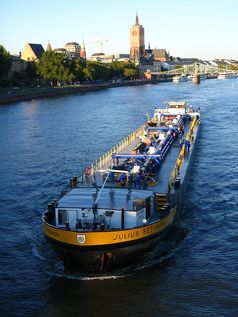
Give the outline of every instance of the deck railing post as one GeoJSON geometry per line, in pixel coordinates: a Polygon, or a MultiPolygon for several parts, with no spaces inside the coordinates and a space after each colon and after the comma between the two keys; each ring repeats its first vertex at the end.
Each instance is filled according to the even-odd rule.
{"type": "Polygon", "coordinates": [[[94,176],[94,166],[95,165],[91,164],[91,175],[94,176]]]}

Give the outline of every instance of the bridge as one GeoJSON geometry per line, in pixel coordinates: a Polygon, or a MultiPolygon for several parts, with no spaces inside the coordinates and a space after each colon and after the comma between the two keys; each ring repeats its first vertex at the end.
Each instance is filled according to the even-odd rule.
{"type": "Polygon", "coordinates": [[[151,72],[151,75],[154,76],[169,75],[167,76],[186,75],[195,75],[193,74],[200,75],[208,75],[212,76],[213,75],[215,76],[221,74],[231,74],[238,75],[238,69],[234,70],[228,69],[223,68],[206,64],[202,64],[194,63],[195,64],[187,65],[183,65],[182,67],[167,71],[153,72],[151,72]]]}

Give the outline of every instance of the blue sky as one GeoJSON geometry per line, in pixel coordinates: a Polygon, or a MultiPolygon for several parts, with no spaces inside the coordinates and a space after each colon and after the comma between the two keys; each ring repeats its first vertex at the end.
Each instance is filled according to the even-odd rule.
{"type": "Polygon", "coordinates": [[[101,38],[108,41],[104,43],[104,53],[129,53],[129,31],[131,26],[135,21],[136,10],[138,12],[140,24],[145,28],[145,43],[147,47],[150,41],[151,48],[166,48],[172,56],[189,57],[198,57],[203,59],[224,58],[238,59],[238,43],[237,39],[238,29],[238,0],[149,0],[145,1],[123,0],[116,1],[108,0],[93,0],[89,1],[83,0],[43,0],[36,2],[29,0],[0,0],[0,44],[12,53],[22,51],[26,43],[41,43],[45,49],[49,39],[53,48],[62,47],[69,41],[74,41],[81,44],[84,39],[87,55],[100,51],[100,46],[98,42],[101,38]]]}

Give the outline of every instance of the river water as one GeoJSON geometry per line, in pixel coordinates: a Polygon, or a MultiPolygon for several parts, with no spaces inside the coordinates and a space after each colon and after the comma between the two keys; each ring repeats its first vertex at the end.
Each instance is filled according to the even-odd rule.
{"type": "Polygon", "coordinates": [[[111,316],[115,317],[126,316],[238,316],[238,180],[237,158],[238,154],[238,78],[227,80],[205,80],[199,86],[188,82],[176,84],[168,83],[135,87],[122,87],[58,98],[27,101],[0,107],[0,289],[0,316],[111,316]],[[143,123],[147,113],[152,115],[154,107],[165,101],[186,99],[191,104],[201,108],[202,120],[200,135],[185,201],[185,211],[182,222],[181,235],[176,241],[167,242],[172,244],[161,258],[151,255],[147,263],[139,263],[130,270],[118,272],[114,275],[100,278],[65,274],[62,265],[58,260],[42,234],[41,221],[41,214],[53,197],[57,197],[72,175],[78,175],[88,165],[143,123]]]}

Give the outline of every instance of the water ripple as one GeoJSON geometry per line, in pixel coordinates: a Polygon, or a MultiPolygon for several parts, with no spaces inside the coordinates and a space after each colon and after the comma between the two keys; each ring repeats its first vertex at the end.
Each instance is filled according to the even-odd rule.
{"type": "Polygon", "coordinates": [[[198,85],[183,83],[178,85],[166,84],[119,88],[52,99],[46,99],[21,102],[8,106],[0,106],[1,159],[0,176],[0,233],[1,243],[0,272],[1,316],[68,316],[79,313],[84,316],[145,316],[149,314],[155,316],[238,316],[238,286],[238,215],[237,211],[238,199],[237,139],[238,131],[237,119],[238,79],[224,81],[208,80],[198,85]],[[162,255],[158,252],[149,253],[145,259],[127,271],[122,271],[107,277],[88,276],[88,277],[67,275],[63,271],[63,267],[44,238],[41,226],[41,215],[51,197],[57,197],[71,176],[81,174],[82,170],[141,124],[148,113],[152,115],[154,107],[165,101],[179,98],[187,100],[192,104],[201,108],[202,120],[200,135],[196,150],[196,155],[186,193],[184,216],[182,220],[185,233],[179,239],[175,239],[164,244],[162,255]]]}

